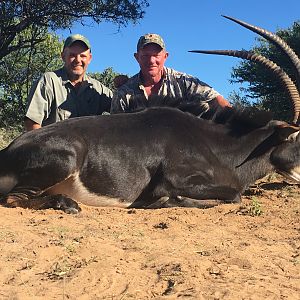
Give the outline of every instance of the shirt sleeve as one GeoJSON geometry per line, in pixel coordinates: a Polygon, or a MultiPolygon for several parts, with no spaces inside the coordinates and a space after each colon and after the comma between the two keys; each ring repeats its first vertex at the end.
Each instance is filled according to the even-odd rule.
{"type": "Polygon", "coordinates": [[[29,95],[27,99],[27,106],[26,117],[39,124],[42,124],[43,120],[47,118],[48,114],[48,109],[51,105],[51,98],[48,91],[47,90],[46,85],[45,78],[44,76],[34,83],[30,91],[29,95]]]}
{"type": "Polygon", "coordinates": [[[189,75],[185,75],[183,79],[184,84],[186,89],[186,94],[188,97],[191,96],[197,96],[197,97],[200,101],[201,102],[207,102],[213,100],[218,96],[221,95],[210,86],[204,82],[195,77],[189,75]]]}

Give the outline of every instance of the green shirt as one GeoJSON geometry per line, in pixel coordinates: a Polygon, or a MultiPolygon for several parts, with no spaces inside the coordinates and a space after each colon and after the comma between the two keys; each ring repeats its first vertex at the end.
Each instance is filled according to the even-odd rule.
{"type": "MultiPolygon", "coordinates": [[[[197,78],[187,74],[174,70],[170,68],[164,67],[164,76],[160,87],[158,93],[159,96],[165,96],[177,98],[184,98],[186,102],[190,99],[198,99],[204,112],[209,109],[207,102],[212,100],[220,94],[208,85],[197,78]],[[198,97],[192,97],[196,95],[198,97]]],[[[132,77],[114,93],[111,109],[111,113],[125,112],[129,104],[133,97],[139,95],[148,99],[147,94],[141,80],[141,75],[138,73],[132,77]]]]}
{"type": "Polygon", "coordinates": [[[77,117],[91,115],[101,115],[104,111],[108,112],[110,111],[111,101],[113,95],[112,91],[96,80],[86,75],[84,76],[84,80],[79,88],[75,88],[71,83],[67,76],[65,69],[63,68],[52,72],[46,72],[32,87],[28,97],[28,102],[26,116],[33,121],[43,126],[73,117],[77,117]]]}

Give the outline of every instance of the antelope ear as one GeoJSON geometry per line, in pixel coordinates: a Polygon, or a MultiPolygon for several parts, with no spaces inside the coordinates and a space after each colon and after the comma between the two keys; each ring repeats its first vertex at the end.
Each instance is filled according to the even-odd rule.
{"type": "Polygon", "coordinates": [[[295,141],[297,137],[299,134],[300,127],[292,125],[284,124],[277,127],[276,131],[279,141],[295,141]]]}

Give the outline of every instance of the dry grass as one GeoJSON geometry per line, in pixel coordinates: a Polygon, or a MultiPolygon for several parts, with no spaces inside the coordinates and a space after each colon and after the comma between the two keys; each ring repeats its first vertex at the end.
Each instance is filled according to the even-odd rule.
{"type": "Polygon", "coordinates": [[[0,149],[1,149],[7,146],[11,141],[22,133],[22,129],[18,127],[10,127],[8,128],[0,128],[0,149]]]}

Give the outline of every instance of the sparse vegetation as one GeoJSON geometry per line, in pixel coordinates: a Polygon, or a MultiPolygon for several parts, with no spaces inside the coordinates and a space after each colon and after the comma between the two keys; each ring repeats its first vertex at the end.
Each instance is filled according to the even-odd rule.
{"type": "Polygon", "coordinates": [[[48,279],[53,280],[61,280],[67,277],[71,277],[74,273],[77,270],[89,265],[90,264],[94,262],[97,262],[97,257],[91,257],[88,259],[71,259],[66,257],[62,257],[57,261],[53,264],[49,271],[44,273],[48,279]]]}
{"type": "Polygon", "coordinates": [[[252,201],[249,208],[249,214],[252,216],[259,216],[263,213],[262,206],[258,199],[259,198],[254,197],[253,196],[252,201]]]}

